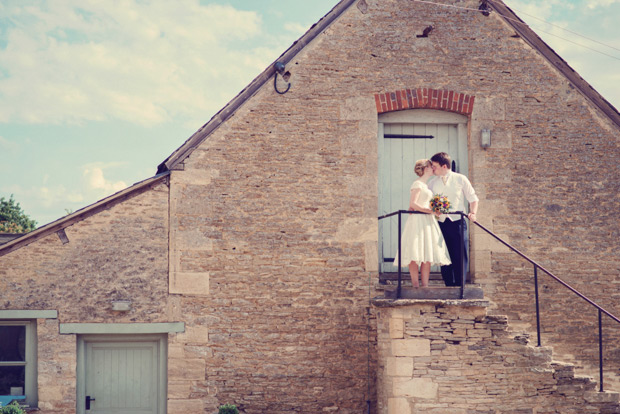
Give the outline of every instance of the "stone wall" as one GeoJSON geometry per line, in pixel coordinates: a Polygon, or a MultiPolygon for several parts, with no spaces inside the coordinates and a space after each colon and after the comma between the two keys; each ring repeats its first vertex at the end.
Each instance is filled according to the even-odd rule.
{"type": "Polygon", "coordinates": [[[65,228],[69,243],[63,244],[55,233],[6,255],[0,256],[0,310],[58,310],[58,319],[41,319],[37,321],[39,409],[46,414],[76,412],[76,335],[59,335],[59,323],[98,323],[168,322],[177,320],[172,319],[168,298],[168,187],[165,180],[152,189],[130,198],[124,202],[65,228]],[[131,300],[132,311],[128,312],[113,312],[111,301],[120,299],[131,300]]]}
{"type": "MultiPolygon", "coordinates": [[[[574,87],[494,13],[487,17],[479,13],[413,2],[368,0],[365,8],[354,5],[287,64],[292,87],[285,95],[278,95],[269,81],[228,120],[199,145],[172,176],[170,292],[181,294],[179,310],[192,321],[208,324],[209,345],[198,352],[205,361],[207,379],[191,383],[196,391],[183,394],[185,399],[202,398],[210,407],[221,401],[236,401],[251,410],[297,409],[314,413],[333,405],[343,412],[358,410],[366,399],[366,315],[369,273],[377,272],[377,95],[410,89],[448,90],[473,99],[469,125],[469,175],[480,197],[479,221],[617,313],[620,309],[604,286],[614,284],[619,273],[611,252],[617,250],[618,221],[610,215],[618,189],[616,164],[601,169],[596,160],[618,154],[618,128],[602,117],[574,87]],[[596,219],[584,221],[579,210],[585,195],[603,206],[596,219]],[[485,150],[478,145],[482,128],[492,130],[492,147],[485,150]],[[321,399],[302,391],[316,386],[321,391],[321,399]],[[428,38],[417,37],[429,24],[435,26],[428,38]],[[310,361],[310,372],[299,360],[310,361]],[[234,339],[235,348],[225,345],[234,339]],[[289,392],[280,388],[286,381],[289,392]]],[[[490,238],[475,230],[472,237],[472,271],[499,313],[507,315],[517,328],[532,331],[534,303],[529,266],[490,238]]],[[[577,308],[566,294],[558,293],[545,322],[546,339],[566,358],[583,358],[587,366],[597,366],[588,344],[593,338],[583,327],[581,313],[563,311],[577,308]]],[[[610,366],[618,366],[617,352],[609,348],[610,366]]],[[[459,7],[478,8],[478,1],[459,2],[459,7]]]]}
{"type": "Polygon", "coordinates": [[[54,309],[59,311],[61,323],[86,322],[120,322],[127,320],[150,322],[166,320],[168,244],[168,187],[164,182],[154,188],[100,213],[72,225],[64,229],[69,241],[64,245],[55,233],[4,256],[0,256],[0,287],[3,294],[0,303],[3,309],[54,309]],[[110,301],[129,298],[132,302],[132,312],[128,314],[112,313],[110,301]]]}
{"type": "Polygon", "coordinates": [[[402,301],[398,302],[376,301],[378,307],[378,414],[443,413],[459,414],[474,413],[619,413],[618,393],[598,393],[594,382],[586,377],[574,376],[574,366],[552,361],[551,347],[534,347],[528,344],[526,337],[512,334],[507,331],[506,317],[487,315],[485,301],[402,301]]]}

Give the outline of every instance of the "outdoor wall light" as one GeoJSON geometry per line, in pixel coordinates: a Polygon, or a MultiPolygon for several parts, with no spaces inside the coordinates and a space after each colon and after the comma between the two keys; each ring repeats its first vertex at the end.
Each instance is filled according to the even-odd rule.
{"type": "Polygon", "coordinates": [[[274,87],[275,91],[279,94],[285,94],[290,88],[291,84],[289,82],[286,90],[282,91],[278,90],[277,85],[277,78],[278,74],[284,78],[282,79],[288,80],[285,76],[285,64],[279,61],[277,61],[274,65],[274,71],[275,69],[274,78],[274,87]]]}
{"type": "Polygon", "coordinates": [[[285,70],[285,66],[283,62],[277,61],[276,63],[275,61],[274,67],[275,71],[281,75],[283,75],[283,74],[285,70]]]}
{"type": "Polygon", "coordinates": [[[491,131],[488,129],[482,129],[481,134],[481,147],[486,149],[490,147],[491,145],[491,131]]]}
{"type": "Polygon", "coordinates": [[[112,310],[114,311],[123,312],[127,312],[131,310],[131,301],[127,300],[113,300],[112,303],[112,310]]]}

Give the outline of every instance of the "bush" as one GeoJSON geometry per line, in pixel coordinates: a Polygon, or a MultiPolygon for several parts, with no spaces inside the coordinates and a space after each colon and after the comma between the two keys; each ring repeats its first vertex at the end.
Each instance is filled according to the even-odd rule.
{"type": "Polygon", "coordinates": [[[239,412],[236,406],[231,404],[225,404],[221,406],[220,405],[218,414],[239,414],[239,412]]]}
{"type": "Polygon", "coordinates": [[[16,401],[13,401],[12,403],[6,406],[0,408],[0,414],[25,414],[25,412],[16,401]]]}

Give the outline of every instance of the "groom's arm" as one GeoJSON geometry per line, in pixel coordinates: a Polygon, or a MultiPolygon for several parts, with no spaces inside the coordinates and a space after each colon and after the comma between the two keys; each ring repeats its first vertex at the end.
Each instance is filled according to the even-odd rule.
{"type": "Polygon", "coordinates": [[[470,212],[468,215],[469,220],[470,220],[473,222],[475,222],[477,218],[476,215],[478,207],[478,201],[474,201],[469,203],[469,208],[470,212]]]}
{"type": "Polygon", "coordinates": [[[467,177],[463,176],[464,180],[463,185],[463,193],[465,197],[469,203],[469,212],[468,216],[469,220],[475,222],[477,218],[476,215],[477,215],[478,205],[479,200],[477,196],[473,187],[467,177]]]}

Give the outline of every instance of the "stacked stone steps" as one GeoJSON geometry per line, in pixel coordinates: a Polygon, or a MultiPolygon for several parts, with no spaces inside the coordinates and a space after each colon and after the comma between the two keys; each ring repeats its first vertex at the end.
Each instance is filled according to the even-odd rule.
{"type": "MultiPolygon", "coordinates": [[[[556,348],[555,355],[558,364],[568,364],[574,366],[575,375],[595,379],[598,383],[599,374],[598,365],[592,366],[585,366],[578,354],[558,353],[556,348]]],[[[523,337],[526,342],[537,343],[535,328],[531,322],[518,319],[519,315],[517,314],[509,316],[508,331],[517,336],[523,337]]],[[[606,360],[604,367],[605,376],[604,389],[608,391],[620,392],[620,377],[613,375],[614,365],[606,360]]],[[[550,336],[543,332],[542,339],[542,345],[550,345],[550,336]]],[[[596,347],[599,345],[594,342],[598,338],[593,336],[591,346],[596,347]]],[[[604,356],[610,351],[606,349],[606,343],[604,343],[604,356]]],[[[593,332],[596,327],[589,327],[593,332]]]]}
{"type": "MultiPolygon", "coordinates": [[[[532,372],[547,373],[552,373],[553,377],[557,381],[555,391],[569,400],[575,400],[574,413],[597,412],[603,414],[620,413],[620,393],[612,391],[598,392],[598,382],[588,375],[579,375],[575,373],[575,364],[553,360],[554,354],[552,346],[535,346],[530,343],[530,334],[525,332],[512,330],[506,315],[487,316],[506,325],[505,331],[515,344],[524,346],[531,350],[532,354],[543,358],[545,362],[536,366],[531,367],[532,372]],[[583,408],[584,401],[589,407],[583,408]]],[[[541,414],[547,411],[534,411],[541,414]]]]}
{"type": "MultiPolygon", "coordinates": [[[[574,397],[575,398],[581,394],[588,403],[596,405],[602,405],[601,413],[620,413],[620,393],[612,391],[599,392],[598,387],[598,382],[588,375],[579,375],[575,373],[575,364],[553,360],[553,347],[547,346],[537,347],[530,345],[530,335],[527,333],[511,331],[507,328],[507,332],[513,338],[514,342],[539,350],[548,355],[549,359],[548,368],[546,365],[540,368],[533,368],[534,371],[544,372],[549,371],[553,373],[553,377],[557,380],[557,389],[568,398],[574,397]]],[[[498,316],[502,319],[507,320],[506,316],[498,316]]]]}
{"type": "MultiPolygon", "coordinates": [[[[599,384],[594,378],[588,375],[576,374],[575,370],[576,368],[575,364],[569,362],[553,360],[554,354],[552,346],[544,346],[538,347],[531,344],[531,337],[529,333],[524,331],[522,323],[516,323],[508,322],[508,317],[504,315],[493,315],[492,318],[503,321],[506,325],[506,332],[512,339],[516,343],[538,350],[539,353],[548,355],[549,362],[544,364],[540,367],[535,367],[531,369],[536,372],[552,372],[554,377],[557,381],[557,390],[561,393],[565,395],[567,399],[573,398],[577,401],[585,400],[586,402],[594,407],[599,406],[601,414],[620,413],[620,393],[608,390],[603,392],[599,392],[599,384]]],[[[577,408],[575,413],[581,413],[577,408]]]]}
{"type": "Polygon", "coordinates": [[[587,376],[575,375],[575,368],[573,364],[554,361],[552,347],[537,347],[530,344],[529,335],[510,331],[507,316],[486,314],[490,302],[483,300],[400,299],[396,301],[389,299],[376,299],[372,302],[378,309],[378,342],[379,354],[378,397],[380,414],[412,414],[417,412],[463,414],[477,413],[596,414],[620,413],[620,394],[613,392],[598,392],[596,381],[587,376]]]}

